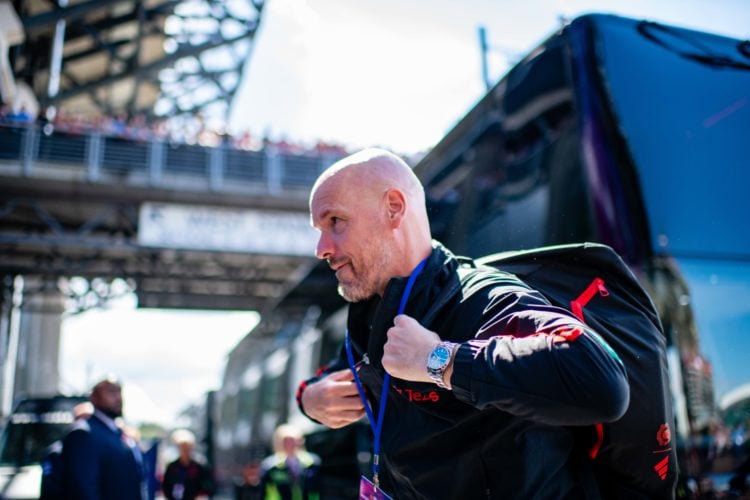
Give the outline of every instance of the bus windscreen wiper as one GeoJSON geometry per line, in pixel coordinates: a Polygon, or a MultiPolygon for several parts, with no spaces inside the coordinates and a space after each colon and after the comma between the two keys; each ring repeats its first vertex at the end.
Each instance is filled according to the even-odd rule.
{"type": "Polygon", "coordinates": [[[739,42],[737,46],[737,50],[745,57],[749,59],[750,59],[750,40],[746,40],[739,42]]]}
{"type": "MultiPolygon", "coordinates": [[[[740,60],[736,60],[726,55],[717,54],[693,36],[682,30],[672,28],[650,21],[641,21],[638,25],[638,32],[647,39],[687,59],[706,65],[718,68],[728,68],[746,70],[750,70],[750,63],[746,63],[740,60]],[[680,42],[696,50],[685,50],[678,46],[680,42]]],[[[743,41],[738,44],[737,49],[740,54],[750,58],[750,41],[743,41]]]]}

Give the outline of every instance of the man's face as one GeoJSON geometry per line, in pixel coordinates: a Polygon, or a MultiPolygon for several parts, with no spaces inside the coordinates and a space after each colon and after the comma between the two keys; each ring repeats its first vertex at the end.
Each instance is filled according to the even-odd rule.
{"type": "Polygon", "coordinates": [[[246,482],[251,485],[256,485],[260,483],[261,475],[261,468],[260,463],[250,463],[243,466],[242,474],[246,482]]]}
{"type": "Polygon", "coordinates": [[[391,276],[389,265],[391,252],[390,247],[392,236],[384,220],[383,204],[371,195],[364,194],[355,186],[344,186],[339,178],[332,177],[318,187],[311,200],[311,218],[313,225],[321,232],[316,251],[317,257],[328,261],[330,267],[335,271],[339,286],[339,294],[349,302],[356,302],[368,299],[376,294],[382,294],[391,276]]]}
{"type": "Polygon", "coordinates": [[[122,416],[122,397],[120,384],[106,382],[102,382],[95,387],[91,397],[91,402],[96,408],[113,418],[122,416]]]}
{"type": "Polygon", "coordinates": [[[285,455],[291,456],[295,455],[298,447],[297,440],[291,436],[287,436],[283,438],[282,444],[284,451],[285,455]]]}

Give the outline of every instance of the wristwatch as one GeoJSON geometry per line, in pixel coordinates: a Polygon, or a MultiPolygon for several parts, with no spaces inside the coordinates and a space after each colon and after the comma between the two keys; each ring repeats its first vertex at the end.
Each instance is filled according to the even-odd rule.
{"type": "Polygon", "coordinates": [[[438,344],[431,352],[428,357],[426,366],[429,377],[440,387],[446,389],[448,388],[443,379],[445,372],[452,358],[455,351],[460,344],[444,341],[438,344]]]}

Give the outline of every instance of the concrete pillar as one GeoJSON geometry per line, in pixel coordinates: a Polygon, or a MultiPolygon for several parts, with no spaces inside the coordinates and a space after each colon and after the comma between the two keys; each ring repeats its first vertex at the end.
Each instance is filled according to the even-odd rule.
{"type": "Polygon", "coordinates": [[[278,195],[281,191],[283,175],[283,164],[280,152],[274,146],[265,146],[265,160],[268,192],[272,195],[278,195]]]}
{"type": "Polygon", "coordinates": [[[224,172],[225,144],[209,149],[209,170],[210,190],[215,191],[220,190],[223,186],[224,172]]]}
{"type": "Polygon", "coordinates": [[[149,157],[148,168],[150,185],[153,187],[161,186],[165,155],[163,142],[157,139],[153,139],[149,144],[149,157]]]}
{"type": "Polygon", "coordinates": [[[13,306],[14,276],[2,276],[0,279],[0,419],[5,417],[10,413],[11,396],[8,396],[8,403],[5,402],[6,381],[7,377],[6,374],[9,365],[8,350],[11,327],[13,306]]]}
{"type": "Polygon", "coordinates": [[[64,306],[64,297],[57,287],[56,279],[24,276],[23,297],[18,332],[18,339],[13,394],[15,399],[25,396],[41,396],[57,394],[59,384],[59,370],[60,333],[64,306]]]}

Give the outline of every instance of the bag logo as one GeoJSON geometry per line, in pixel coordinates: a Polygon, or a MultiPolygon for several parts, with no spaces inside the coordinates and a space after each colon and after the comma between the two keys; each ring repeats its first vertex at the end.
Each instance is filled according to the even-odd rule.
{"type": "Polygon", "coordinates": [[[660,427],[656,435],[656,439],[660,447],[666,446],[670,443],[671,439],[671,433],[670,429],[669,424],[665,423],[660,426],[660,427]]]}

